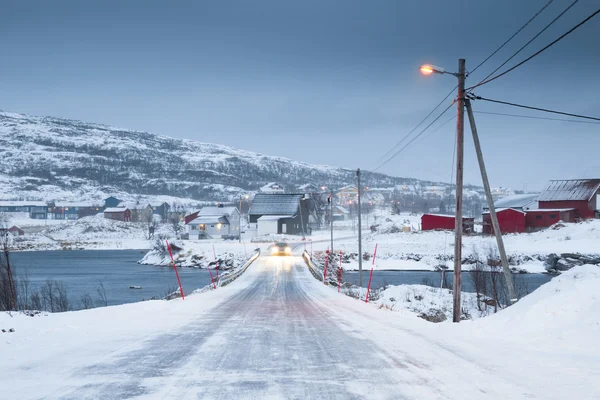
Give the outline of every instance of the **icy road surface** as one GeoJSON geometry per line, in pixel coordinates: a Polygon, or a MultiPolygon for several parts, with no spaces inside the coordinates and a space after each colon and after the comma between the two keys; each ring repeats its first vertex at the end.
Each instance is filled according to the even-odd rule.
{"type": "Polygon", "coordinates": [[[156,335],[146,341],[137,349],[119,353],[103,362],[92,363],[66,375],[50,393],[38,393],[37,398],[88,399],[347,399],[497,399],[544,398],[531,393],[533,382],[498,376],[498,370],[480,363],[445,344],[443,337],[435,338],[385,323],[386,313],[367,305],[358,307],[356,301],[325,287],[310,275],[300,257],[261,257],[248,269],[248,284],[234,282],[242,287],[211,310],[201,313],[191,322],[170,332],[156,335]],[[383,314],[384,318],[373,318],[372,314],[383,314]]]}

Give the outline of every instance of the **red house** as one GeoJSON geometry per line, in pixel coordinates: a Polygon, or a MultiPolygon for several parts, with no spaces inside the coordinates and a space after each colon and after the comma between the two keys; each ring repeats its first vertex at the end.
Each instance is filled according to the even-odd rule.
{"type": "MultiPolygon", "coordinates": [[[[421,219],[421,229],[425,231],[426,230],[435,230],[439,229],[446,230],[455,230],[455,216],[451,215],[431,214],[424,214],[421,219]]],[[[474,218],[467,218],[463,217],[463,232],[468,233],[472,233],[474,224],[474,218]]]]}
{"type": "Polygon", "coordinates": [[[528,231],[532,231],[549,227],[560,221],[567,222],[575,222],[575,209],[571,208],[569,209],[544,209],[528,210],[526,214],[526,226],[528,231]]]}
{"type": "Polygon", "coordinates": [[[540,209],[565,209],[574,208],[574,220],[586,219],[597,217],[600,204],[598,197],[600,188],[600,179],[580,179],[576,180],[551,180],[538,198],[540,209]]]}
{"type": "MultiPolygon", "coordinates": [[[[503,209],[496,209],[496,213],[501,233],[521,233],[526,231],[526,212],[521,211],[510,208],[503,209]]],[[[491,221],[491,217],[489,212],[484,212],[482,216],[483,218],[483,234],[494,234],[491,221]]]]}
{"type": "Polygon", "coordinates": [[[127,222],[131,222],[131,211],[127,208],[106,208],[104,211],[104,218],[109,219],[127,222]]]}

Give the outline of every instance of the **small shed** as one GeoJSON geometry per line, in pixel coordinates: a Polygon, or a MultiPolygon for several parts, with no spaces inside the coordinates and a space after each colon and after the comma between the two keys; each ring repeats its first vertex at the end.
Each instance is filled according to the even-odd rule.
{"type": "Polygon", "coordinates": [[[566,209],[540,209],[527,211],[526,218],[526,227],[528,231],[533,231],[549,227],[560,221],[565,222],[575,222],[575,208],[568,208],[566,209]]]}
{"type": "Polygon", "coordinates": [[[276,233],[293,234],[304,234],[308,233],[309,212],[308,211],[308,202],[303,194],[275,194],[259,193],[254,197],[249,212],[249,223],[251,228],[256,230],[257,233],[272,229],[274,223],[273,220],[268,218],[260,220],[263,216],[276,217],[278,229],[276,233]],[[266,223],[267,228],[261,228],[261,225],[266,223]]]}
{"type": "Polygon", "coordinates": [[[127,222],[131,222],[131,212],[132,211],[127,208],[106,208],[104,211],[104,218],[109,219],[127,222]]]}
{"type": "MultiPolygon", "coordinates": [[[[433,214],[424,214],[421,218],[421,229],[425,231],[426,230],[455,230],[455,215],[433,214]]],[[[463,217],[463,232],[468,233],[472,233],[474,225],[474,218],[463,217]]]]}
{"type": "MultiPolygon", "coordinates": [[[[509,208],[505,208],[503,209],[496,209],[496,213],[501,233],[521,233],[526,231],[526,213],[522,211],[509,208]]],[[[490,213],[485,211],[482,216],[483,218],[483,234],[494,234],[493,230],[490,213]]]]}
{"type": "Polygon", "coordinates": [[[281,221],[289,219],[294,217],[291,215],[264,215],[264,216],[257,218],[258,224],[257,232],[259,236],[270,234],[285,233],[286,227],[288,226],[281,221]]]}

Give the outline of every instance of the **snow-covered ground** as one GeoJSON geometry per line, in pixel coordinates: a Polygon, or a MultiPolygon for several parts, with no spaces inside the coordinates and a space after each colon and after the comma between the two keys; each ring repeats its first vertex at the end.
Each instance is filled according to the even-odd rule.
{"type": "Polygon", "coordinates": [[[490,399],[594,399],[600,397],[600,348],[596,343],[600,328],[599,266],[578,266],[547,283],[515,305],[492,316],[471,322],[431,324],[400,305],[393,312],[377,303],[366,304],[338,293],[312,278],[298,257],[262,257],[238,280],[226,287],[171,301],[155,301],[58,314],[44,314],[32,317],[17,313],[0,313],[0,328],[15,332],[0,333],[0,387],[13,398],[109,397],[172,398],[257,398],[490,399]]]}
{"type": "MultiPolygon", "coordinates": [[[[375,270],[434,270],[440,265],[452,268],[451,259],[453,255],[454,235],[452,231],[416,231],[412,229],[419,226],[420,216],[406,214],[378,218],[379,226],[377,232],[363,232],[363,253],[373,254],[376,245],[378,245],[375,270]],[[402,231],[402,227],[411,227],[411,231],[402,231]]],[[[532,273],[545,273],[544,263],[538,259],[543,258],[552,253],[577,253],[591,255],[600,255],[598,244],[600,237],[600,220],[593,219],[580,223],[572,223],[532,233],[503,235],[507,254],[520,269],[532,273]]],[[[484,261],[489,251],[496,249],[495,237],[474,235],[463,237],[463,258],[474,257],[484,261]]],[[[358,253],[358,242],[356,237],[348,238],[348,232],[334,230],[334,244],[335,252],[358,253]]],[[[321,257],[324,251],[330,248],[327,231],[320,231],[313,235],[313,250],[318,261],[321,257]]],[[[343,263],[344,270],[358,270],[358,262],[356,258],[343,263]]],[[[370,268],[372,261],[363,261],[363,268],[370,268]]],[[[464,268],[469,269],[470,265],[465,263],[464,268]]]]}

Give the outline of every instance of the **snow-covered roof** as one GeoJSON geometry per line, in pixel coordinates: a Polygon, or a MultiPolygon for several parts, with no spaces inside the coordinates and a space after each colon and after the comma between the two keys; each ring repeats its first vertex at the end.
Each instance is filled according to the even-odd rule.
{"type": "Polygon", "coordinates": [[[0,206],[17,206],[26,207],[24,206],[46,207],[48,203],[41,201],[0,201],[0,206]]]}
{"type": "Polygon", "coordinates": [[[276,182],[270,182],[264,186],[259,189],[260,192],[268,193],[273,192],[283,192],[284,190],[283,186],[280,184],[276,182]]]}
{"type": "Polygon", "coordinates": [[[600,186],[600,179],[578,179],[576,180],[554,180],[550,181],[544,190],[539,196],[538,201],[588,201],[597,193],[600,186]]]}
{"type": "Polygon", "coordinates": [[[201,216],[229,216],[236,212],[237,212],[237,208],[232,206],[226,207],[222,207],[206,206],[201,209],[198,215],[201,216]]]}
{"type": "MultiPolygon", "coordinates": [[[[495,208],[496,213],[502,212],[503,211],[510,210],[524,214],[526,214],[526,212],[518,209],[512,208],[495,208]]],[[[485,211],[481,214],[489,214],[489,211],[485,211]]]]}
{"type": "Polygon", "coordinates": [[[248,214],[255,215],[296,215],[302,196],[301,194],[270,194],[260,193],[255,195],[248,214]]]}
{"type": "Polygon", "coordinates": [[[494,202],[494,206],[497,208],[523,208],[535,202],[539,194],[521,194],[517,195],[513,195],[504,197],[499,199],[494,202]]]}
{"type": "Polygon", "coordinates": [[[99,207],[99,205],[89,202],[56,202],[54,207],[59,207],[63,208],[70,207],[82,207],[80,208],[86,207],[90,208],[95,207],[99,207]]]}
{"type": "Polygon", "coordinates": [[[542,209],[537,209],[527,210],[527,213],[544,212],[561,212],[574,210],[574,208],[546,208],[542,209]]]}
{"type": "Polygon", "coordinates": [[[126,211],[124,210],[128,210],[128,208],[120,207],[115,207],[111,208],[106,208],[104,211],[104,213],[120,213],[126,211]]]}
{"type": "MultiPolygon", "coordinates": [[[[421,217],[428,216],[444,217],[449,218],[455,218],[455,215],[443,214],[430,213],[426,213],[421,217]]],[[[462,216],[463,220],[466,219],[473,219],[473,217],[462,216]]]]}
{"type": "Polygon", "coordinates": [[[192,225],[201,224],[215,224],[220,223],[227,224],[228,222],[226,218],[218,216],[205,216],[203,217],[198,217],[188,223],[189,224],[194,224],[192,225]]]}
{"type": "Polygon", "coordinates": [[[295,216],[291,215],[265,215],[263,216],[258,218],[257,221],[263,221],[278,220],[284,218],[292,218],[295,216]]]}
{"type": "Polygon", "coordinates": [[[141,210],[145,209],[149,207],[149,204],[143,203],[123,202],[122,202],[118,204],[117,208],[127,208],[131,210],[141,210]]]}
{"type": "Polygon", "coordinates": [[[335,206],[336,209],[340,211],[341,211],[341,213],[345,214],[349,214],[348,208],[347,210],[345,207],[341,206],[337,205],[339,206],[335,206]]]}

